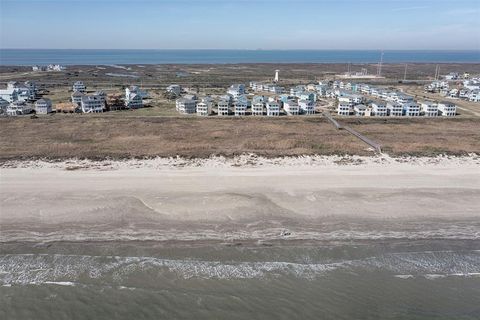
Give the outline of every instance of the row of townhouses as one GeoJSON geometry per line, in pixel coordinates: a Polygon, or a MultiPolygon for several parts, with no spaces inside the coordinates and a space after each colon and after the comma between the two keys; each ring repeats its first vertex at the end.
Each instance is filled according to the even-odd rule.
{"type": "Polygon", "coordinates": [[[425,87],[426,92],[436,93],[440,93],[444,96],[452,98],[458,98],[474,102],[480,102],[480,78],[473,78],[469,79],[463,80],[461,85],[454,88],[450,88],[450,83],[447,81],[434,81],[426,86],[425,87]]]}
{"type": "MultiPolygon", "coordinates": [[[[116,94],[107,94],[102,91],[98,91],[91,94],[87,94],[87,88],[82,81],[76,81],[72,86],[71,103],[66,104],[64,103],[58,104],[58,112],[76,112],[91,113],[104,112],[107,108],[110,110],[123,109],[135,109],[143,107],[143,99],[148,97],[148,93],[136,86],[126,87],[124,98],[116,94]]],[[[7,89],[0,89],[0,114],[12,116],[17,115],[24,115],[35,111],[36,114],[45,114],[53,112],[52,100],[45,98],[37,99],[37,87],[35,83],[31,81],[27,81],[23,84],[12,81],[7,84],[7,89]]]]}

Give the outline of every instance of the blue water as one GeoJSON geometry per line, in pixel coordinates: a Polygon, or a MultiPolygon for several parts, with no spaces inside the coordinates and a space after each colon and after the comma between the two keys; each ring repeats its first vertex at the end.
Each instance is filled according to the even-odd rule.
{"type": "MultiPolygon", "coordinates": [[[[217,64],[240,63],[370,63],[378,62],[380,58],[380,50],[133,50],[65,49],[0,49],[0,65],[32,65],[36,64],[89,65],[130,64],[217,64]]],[[[418,62],[437,62],[480,63],[480,50],[458,51],[432,51],[392,50],[384,52],[383,62],[388,63],[418,62]]]]}

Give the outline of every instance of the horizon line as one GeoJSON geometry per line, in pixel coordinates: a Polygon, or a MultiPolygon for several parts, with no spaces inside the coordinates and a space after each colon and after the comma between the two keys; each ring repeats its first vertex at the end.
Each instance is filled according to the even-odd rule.
{"type": "Polygon", "coordinates": [[[480,48],[458,49],[377,49],[379,48],[371,49],[357,49],[353,48],[345,49],[334,48],[314,49],[299,48],[285,49],[278,49],[259,48],[255,49],[235,48],[0,48],[0,50],[146,50],[157,50],[174,51],[178,50],[189,51],[197,50],[202,51],[214,51],[212,50],[221,51],[480,51],[480,48]]]}

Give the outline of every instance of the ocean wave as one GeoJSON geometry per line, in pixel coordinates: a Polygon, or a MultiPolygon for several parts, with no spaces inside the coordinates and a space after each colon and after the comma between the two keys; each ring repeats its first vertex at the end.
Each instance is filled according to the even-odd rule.
{"type": "Polygon", "coordinates": [[[0,283],[4,285],[52,284],[69,286],[81,281],[91,281],[107,283],[113,283],[117,286],[124,287],[124,283],[131,277],[146,274],[152,271],[156,274],[167,275],[185,279],[197,278],[212,279],[248,279],[272,277],[287,275],[309,279],[313,279],[337,270],[352,272],[363,271],[385,271],[400,279],[407,279],[421,277],[428,279],[434,279],[450,276],[480,276],[480,253],[476,251],[470,251],[466,253],[449,251],[431,252],[400,253],[388,254],[362,259],[320,263],[297,263],[280,261],[264,262],[228,262],[181,259],[165,259],[154,257],[89,256],[84,255],[34,254],[10,254],[0,256],[0,283]]]}

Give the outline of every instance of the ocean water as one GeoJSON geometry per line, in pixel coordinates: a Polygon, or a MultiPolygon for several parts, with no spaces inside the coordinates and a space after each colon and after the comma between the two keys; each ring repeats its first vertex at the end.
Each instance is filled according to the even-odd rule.
{"type": "MultiPolygon", "coordinates": [[[[380,62],[381,50],[109,50],[87,49],[83,50],[75,49],[68,50],[52,49],[0,49],[0,65],[42,65],[51,64],[74,65],[142,64],[217,64],[240,63],[368,63],[380,62]]],[[[419,62],[460,63],[480,63],[480,50],[461,51],[433,50],[386,50],[382,59],[386,63],[419,62]]]]}
{"type": "Polygon", "coordinates": [[[127,242],[73,243],[59,242],[44,244],[12,243],[4,244],[0,253],[0,319],[263,319],[480,319],[480,252],[477,241],[428,240],[424,241],[409,241],[314,243],[227,246],[223,244],[200,245],[147,242],[127,242]]]}

